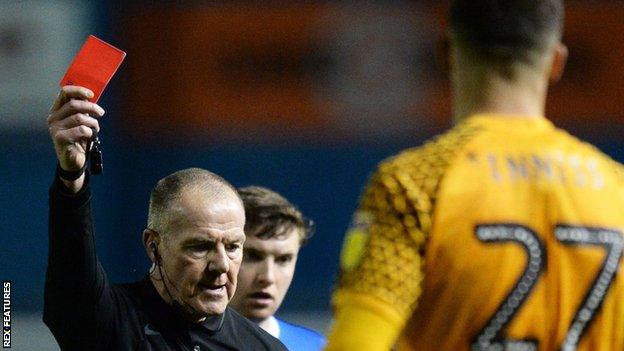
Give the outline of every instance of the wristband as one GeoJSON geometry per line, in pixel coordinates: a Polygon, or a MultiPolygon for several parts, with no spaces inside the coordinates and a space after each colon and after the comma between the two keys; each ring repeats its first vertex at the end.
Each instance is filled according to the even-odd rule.
{"type": "Polygon", "coordinates": [[[79,178],[84,174],[87,167],[87,162],[85,159],[85,162],[83,166],[80,170],[74,171],[68,171],[64,170],[61,168],[59,163],[57,163],[57,173],[59,176],[61,178],[68,181],[73,181],[79,178]]]}

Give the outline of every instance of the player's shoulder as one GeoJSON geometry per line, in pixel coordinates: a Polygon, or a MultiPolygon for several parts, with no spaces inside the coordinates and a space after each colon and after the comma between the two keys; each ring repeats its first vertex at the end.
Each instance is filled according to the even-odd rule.
{"type": "Polygon", "coordinates": [[[571,134],[564,130],[557,128],[558,137],[567,143],[567,152],[582,155],[586,158],[600,162],[608,171],[613,173],[620,181],[624,182],[624,165],[621,163],[615,160],[601,150],[596,146],[571,134]]]}
{"type": "Polygon", "coordinates": [[[286,346],[289,350],[296,351],[315,351],[322,350],[326,343],[325,337],[319,333],[311,329],[298,325],[293,324],[280,319],[276,318],[280,329],[280,334],[279,338],[286,346]]]}
{"type": "Polygon", "coordinates": [[[601,152],[600,150],[596,149],[596,154],[597,158],[601,160],[604,165],[606,170],[615,178],[617,182],[624,186],[624,165],[615,160],[609,156],[601,152]]]}
{"type": "Polygon", "coordinates": [[[377,167],[376,174],[381,176],[388,175],[394,175],[407,173],[428,174],[436,174],[443,170],[475,135],[479,132],[479,128],[468,124],[461,124],[443,133],[438,135],[427,141],[421,145],[403,150],[398,153],[383,160],[377,167]]]}
{"type": "Polygon", "coordinates": [[[321,343],[324,343],[325,339],[323,335],[312,329],[302,326],[294,324],[278,318],[276,318],[280,327],[280,333],[291,333],[299,335],[305,338],[311,338],[321,343]]]}

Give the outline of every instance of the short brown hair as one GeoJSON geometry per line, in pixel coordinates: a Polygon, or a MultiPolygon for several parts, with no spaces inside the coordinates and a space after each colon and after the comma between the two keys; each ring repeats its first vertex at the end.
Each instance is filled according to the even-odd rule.
{"type": "Polygon", "coordinates": [[[293,229],[298,229],[300,241],[300,245],[305,245],[309,239],[313,234],[313,222],[303,216],[301,212],[294,205],[281,195],[269,189],[258,186],[250,186],[246,187],[238,188],[238,192],[243,201],[246,216],[245,231],[246,235],[257,237],[261,239],[268,239],[281,236],[286,234],[293,229]]]}
{"type": "Polygon", "coordinates": [[[561,37],[564,19],[564,9],[563,0],[453,0],[449,16],[451,30],[460,41],[472,49],[484,60],[504,63],[523,62],[532,62],[532,52],[545,50],[554,40],[561,37]]]}

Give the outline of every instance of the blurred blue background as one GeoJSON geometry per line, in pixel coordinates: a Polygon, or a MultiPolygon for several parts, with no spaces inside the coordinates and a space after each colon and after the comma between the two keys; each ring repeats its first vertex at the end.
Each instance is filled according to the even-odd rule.
{"type": "MultiPolygon", "coordinates": [[[[53,1],[5,1],[0,4],[0,71],[3,81],[0,91],[0,181],[4,185],[0,191],[0,279],[12,281],[12,306],[16,321],[13,328],[15,349],[55,349],[40,320],[47,255],[47,192],[54,173],[55,156],[46,128],[47,109],[56,96],[58,82],[88,34],[94,34],[128,51],[128,58],[99,101],[108,113],[101,123],[105,175],[94,177],[92,183],[99,256],[111,280],[121,282],[143,278],[149,266],[139,238],[146,224],[149,193],[156,181],[172,172],[186,167],[201,167],[216,172],[237,186],[256,184],[272,188],[288,198],[317,223],[317,233],[301,253],[294,281],[280,313],[319,329],[327,328],[331,288],[335,280],[342,239],[362,188],[375,165],[384,158],[404,148],[420,144],[449,125],[448,96],[443,73],[435,69],[432,56],[433,37],[422,37],[422,31],[440,32],[440,23],[434,20],[422,22],[417,19],[440,17],[444,7],[430,2],[393,2],[389,4],[292,6],[285,10],[275,6],[259,6],[253,11],[265,11],[267,23],[273,23],[266,37],[274,30],[301,33],[276,44],[259,36],[258,42],[267,44],[263,49],[281,51],[285,44],[309,46],[265,59],[244,59],[255,47],[240,46],[241,63],[230,55],[220,72],[240,75],[242,71],[275,71],[269,78],[259,73],[248,82],[267,95],[247,97],[227,80],[212,88],[240,92],[241,115],[235,99],[231,106],[218,106],[218,113],[210,114],[212,91],[201,91],[203,78],[201,60],[190,58],[197,71],[184,77],[187,85],[166,81],[166,69],[149,61],[151,47],[157,55],[170,55],[172,59],[188,57],[190,49],[151,35],[180,24],[172,20],[164,25],[165,17],[185,21],[185,11],[204,13],[209,19],[213,11],[232,11],[232,18],[245,17],[251,5],[202,5],[174,6],[159,2],[129,6],[120,1],[101,2],[53,1]],[[175,94],[190,95],[181,89],[193,90],[193,100],[205,94],[205,105],[183,106],[175,94]],[[396,39],[354,50],[373,33],[396,39]],[[298,16],[309,13],[318,19],[305,30],[295,26],[298,16]],[[300,92],[282,101],[271,94],[284,94],[282,89],[300,92]],[[329,20],[336,27],[329,33],[317,29],[329,20]],[[163,91],[154,94],[152,79],[159,79],[163,91]],[[288,60],[284,55],[299,50],[305,53],[288,60]],[[199,119],[188,117],[195,111],[208,114],[199,119]],[[380,78],[392,80],[385,85],[373,86],[380,78]],[[36,347],[24,346],[26,341],[42,343],[36,347]],[[140,94],[152,88],[150,97],[140,94]],[[195,74],[198,82],[187,80],[195,74]]],[[[581,80],[575,53],[597,66],[613,64],[598,57],[593,61],[580,44],[577,52],[571,45],[571,77],[563,81],[563,88],[554,88],[555,102],[549,106],[556,123],[595,144],[616,159],[624,162],[624,124],[621,100],[612,99],[589,115],[572,104],[579,88],[569,88],[581,80]]],[[[611,98],[624,95],[621,87],[607,84],[603,89],[611,98]]],[[[234,32],[228,35],[245,43],[246,34],[234,32]]],[[[177,61],[166,67],[180,68],[187,63],[177,61]]],[[[265,19],[261,14],[255,18],[261,29],[265,19]]],[[[230,25],[205,22],[208,28],[230,25]]],[[[594,69],[594,80],[603,77],[598,68],[594,69]]],[[[609,67],[624,72],[624,66],[609,67]]]]}

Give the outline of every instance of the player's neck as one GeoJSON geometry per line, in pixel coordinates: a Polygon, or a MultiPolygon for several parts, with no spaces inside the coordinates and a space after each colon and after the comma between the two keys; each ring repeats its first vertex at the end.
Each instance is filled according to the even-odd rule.
{"type": "Polygon", "coordinates": [[[279,338],[280,330],[279,325],[276,320],[275,317],[271,316],[263,320],[255,320],[258,326],[273,336],[277,338],[279,338]]]}
{"type": "Polygon", "coordinates": [[[455,79],[454,86],[453,106],[454,121],[457,123],[470,116],[480,114],[503,115],[516,118],[534,118],[545,114],[545,102],[548,85],[546,81],[538,76],[527,76],[518,81],[510,81],[498,76],[483,74],[472,74],[468,73],[455,79]]]}

